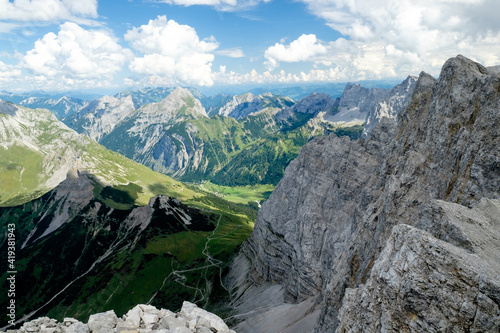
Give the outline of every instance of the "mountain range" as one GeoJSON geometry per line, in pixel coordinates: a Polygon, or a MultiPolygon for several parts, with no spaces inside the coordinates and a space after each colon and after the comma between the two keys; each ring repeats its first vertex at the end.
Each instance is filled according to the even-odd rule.
{"type": "MultiPolygon", "coordinates": [[[[84,319],[95,311],[111,306],[120,314],[133,304],[149,301],[167,305],[173,309],[179,308],[184,300],[191,300],[205,305],[218,302],[211,294],[223,297],[219,274],[237,247],[251,232],[255,212],[253,208],[228,202],[208,193],[197,190],[139,164],[105,148],[88,137],[80,135],[62,123],[49,111],[42,109],[30,109],[1,100],[0,105],[1,172],[0,221],[1,226],[15,225],[16,247],[16,306],[19,322],[31,319],[36,315],[48,314],[60,319],[67,314],[84,319]],[[177,295],[173,297],[169,294],[175,290],[177,295]]],[[[7,304],[9,300],[6,293],[0,296],[0,304],[7,304]]],[[[0,251],[1,260],[7,260],[7,252],[0,251]]],[[[3,272],[3,288],[8,281],[3,272]]],[[[2,249],[8,240],[2,237],[2,249]]]]}
{"type": "MultiPolygon", "coordinates": [[[[129,316],[130,309],[144,303],[179,311],[186,300],[216,313],[237,332],[357,332],[470,331],[497,332],[500,327],[500,228],[499,81],[498,73],[460,55],[445,62],[438,80],[425,73],[407,79],[391,89],[346,84],[340,97],[315,92],[296,101],[266,92],[206,97],[189,88],[162,88],[128,92],[83,103],[77,111],[64,117],[64,123],[48,110],[0,101],[0,226],[15,225],[16,249],[16,324],[47,315],[60,320],[70,316],[90,324],[92,314],[113,309],[118,316],[129,316]],[[277,185],[264,203],[235,204],[207,191],[215,186],[256,185],[277,185]],[[189,186],[178,180],[198,183],[189,186]]],[[[0,305],[7,307],[10,301],[7,294],[0,295],[0,305]]],[[[5,272],[0,283],[6,291],[9,281],[5,272]]],[[[7,248],[7,235],[0,239],[1,249],[7,248]]],[[[8,261],[8,251],[1,250],[0,260],[8,261]]],[[[255,189],[247,186],[240,199],[255,189]]],[[[27,327],[48,321],[40,318],[27,327]]]]}

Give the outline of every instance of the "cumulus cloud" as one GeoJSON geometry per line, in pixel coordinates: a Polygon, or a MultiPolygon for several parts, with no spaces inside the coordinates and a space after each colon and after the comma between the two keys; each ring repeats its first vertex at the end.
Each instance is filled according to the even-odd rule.
{"type": "Polygon", "coordinates": [[[266,59],[266,63],[270,70],[277,67],[279,62],[297,62],[310,60],[319,55],[327,54],[327,48],[319,42],[314,34],[303,34],[296,40],[287,45],[277,43],[266,50],[264,55],[266,59]]]}
{"type": "Polygon", "coordinates": [[[97,86],[113,79],[114,75],[122,69],[126,62],[132,55],[130,50],[122,48],[107,30],[87,30],[74,23],[68,22],[61,25],[58,34],[48,33],[41,39],[35,42],[34,48],[26,53],[20,65],[34,74],[36,78],[35,82],[51,85],[56,89],[64,87],[97,86]]]}
{"type": "Polygon", "coordinates": [[[10,82],[11,80],[19,78],[21,75],[21,70],[12,65],[8,65],[0,61],[0,82],[10,82]]]}
{"type": "Polygon", "coordinates": [[[500,50],[500,22],[494,14],[500,12],[500,2],[493,0],[403,0],[392,3],[382,0],[301,0],[307,4],[310,11],[325,20],[329,26],[347,37],[343,44],[349,44],[351,55],[345,53],[346,45],[328,45],[328,54],[334,64],[344,64],[348,69],[366,76],[376,78],[382,71],[399,76],[424,70],[436,74],[446,59],[461,53],[487,65],[497,64],[500,50]],[[339,54],[344,54],[342,58],[349,58],[348,62],[338,61],[339,54]]]}
{"type": "Polygon", "coordinates": [[[73,20],[80,17],[91,18],[97,18],[97,0],[16,0],[12,1],[6,0],[0,0],[0,20],[35,21],[73,20]]]}
{"type": "Polygon", "coordinates": [[[211,67],[214,56],[211,52],[218,48],[218,44],[213,36],[201,41],[193,27],[182,25],[173,20],[167,20],[166,16],[160,16],[156,19],[149,21],[148,25],[143,25],[138,28],[134,27],[126,33],[125,38],[134,49],[144,54],[144,56],[134,58],[129,67],[133,72],[148,75],[151,84],[164,84],[168,85],[179,84],[191,84],[205,86],[213,85],[211,74],[211,67]]]}

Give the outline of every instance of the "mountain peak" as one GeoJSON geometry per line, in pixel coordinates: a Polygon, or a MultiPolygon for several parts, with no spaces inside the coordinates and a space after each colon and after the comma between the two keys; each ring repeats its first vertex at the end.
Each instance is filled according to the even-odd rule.
{"type": "Polygon", "coordinates": [[[447,80],[453,76],[456,77],[461,77],[462,79],[469,80],[489,73],[488,69],[482,65],[467,58],[461,55],[457,55],[457,56],[446,61],[442,68],[439,80],[447,80]]]}

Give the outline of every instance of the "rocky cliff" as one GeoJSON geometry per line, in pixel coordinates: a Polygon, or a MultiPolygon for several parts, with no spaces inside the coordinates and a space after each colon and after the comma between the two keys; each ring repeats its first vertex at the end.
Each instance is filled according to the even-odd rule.
{"type": "Polygon", "coordinates": [[[401,111],[397,123],[384,119],[373,130],[369,138],[356,141],[332,136],[315,139],[302,148],[298,158],[289,164],[284,177],[259,213],[252,236],[245,244],[228,279],[237,298],[234,303],[240,319],[247,319],[238,325],[245,331],[245,322],[259,321],[271,324],[278,316],[291,327],[302,322],[305,331],[315,328],[315,332],[376,331],[462,331],[482,329],[493,332],[500,328],[498,246],[500,236],[498,212],[500,180],[500,138],[498,134],[500,102],[500,79],[496,74],[464,57],[459,56],[446,61],[438,81],[426,74],[421,74],[405,109],[401,111]],[[265,308],[262,301],[252,307],[252,300],[265,298],[266,290],[280,289],[282,303],[265,308]],[[292,318],[278,309],[286,304],[302,311],[292,318]]]}

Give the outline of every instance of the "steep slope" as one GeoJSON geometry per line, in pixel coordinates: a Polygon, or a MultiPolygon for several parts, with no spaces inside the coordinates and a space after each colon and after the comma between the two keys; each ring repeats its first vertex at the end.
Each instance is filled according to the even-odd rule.
{"type": "MultiPolygon", "coordinates": [[[[434,255],[424,242],[431,239],[421,231],[396,225],[405,224],[434,232],[434,236],[462,249],[456,249],[448,245],[438,245],[444,252],[455,256],[461,266],[451,266],[437,262],[423,276],[436,276],[440,270],[462,267],[473,259],[461,256],[464,250],[487,253],[489,244],[481,248],[466,246],[463,241],[454,241],[454,230],[436,215],[427,221],[429,209],[437,199],[456,204],[453,208],[456,212],[478,205],[481,198],[498,199],[500,186],[498,117],[500,80],[496,74],[461,56],[446,61],[438,81],[425,73],[421,74],[406,108],[400,113],[397,125],[385,119],[374,128],[369,138],[355,142],[332,136],[314,139],[302,148],[298,158],[290,163],[284,177],[259,213],[252,235],[244,247],[230,275],[234,295],[240,295],[235,304],[239,312],[257,310],[250,304],[259,304],[261,309],[246,317],[248,322],[273,323],[281,319],[292,326],[302,319],[308,322],[311,330],[314,321],[317,332],[356,331],[360,326],[375,332],[385,316],[411,318],[432,330],[461,330],[468,326],[478,328],[484,317],[489,318],[491,332],[499,329],[498,267],[490,263],[481,283],[489,287],[480,288],[484,301],[478,301],[474,292],[461,296],[459,291],[450,288],[439,298],[449,304],[451,296],[459,298],[468,314],[476,306],[487,306],[478,319],[466,317],[467,325],[452,320],[447,309],[432,308],[443,321],[439,325],[426,319],[425,306],[418,306],[431,293],[417,288],[403,292],[408,301],[414,300],[411,307],[389,297],[377,298],[378,288],[395,289],[384,285],[398,284],[398,274],[393,274],[384,281],[377,278],[391,260],[400,260],[411,255],[406,249],[397,250],[391,245],[392,239],[399,244],[418,244],[428,254],[423,261],[444,260],[442,255],[434,255]],[[281,296],[276,299],[296,304],[295,309],[306,307],[301,316],[292,318],[281,312],[279,303],[269,308],[262,308],[264,295],[275,288],[270,282],[279,283],[281,296]],[[373,325],[363,319],[371,316],[381,315],[373,325]],[[351,305],[366,310],[349,320],[355,309],[351,305]],[[356,288],[366,283],[366,287],[353,291],[345,298],[347,288],[356,288]],[[364,303],[353,296],[363,294],[364,303]]],[[[468,286],[477,283],[472,277],[481,275],[481,262],[470,266],[464,274],[468,286]]],[[[410,260],[407,266],[402,262],[390,264],[396,267],[418,268],[421,263],[410,260]]],[[[439,287],[439,279],[428,279],[428,291],[439,287]]],[[[419,272],[405,279],[406,284],[417,284],[419,272]]],[[[500,237],[497,226],[489,229],[494,238],[500,237]]],[[[492,212],[490,225],[498,225],[498,217],[492,212]]],[[[477,232],[468,230],[461,238],[472,237],[471,233],[482,238],[477,232]]],[[[446,271],[446,276],[454,275],[453,271],[446,271]]],[[[496,258],[498,248],[493,248],[496,258]]],[[[240,326],[245,331],[245,321],[240,326]]]]}
{"type": "Polygon", "coordinates": [[[386,97],[376,102],[375,107],[369,110],[365,121],[362,135],[366,137],[377,123],[383,118],[396,119],[397,115],[405,106],[417,82],[417,77],[412,76],[408,76],[402,83],[397,85],[391,89],[386,97]]]}
{"type": "Polygon", "coordinates": [[[131,96],[124,97],[120,99],[109,96],[105,96],[93,101],[73,115],[65,119],[64,123],[78,132],[86,135],[97,142],[105,135],[111,132],[117,124],[131,114],[135,109],[134,102],[131,96]]]}
{"type": "Polygon", "coordinates": [[[126,185],[132,182],[141,188],[137,191],[129,190],[136,196],[131,204],[146,205],[151,196],[158,194],[170,195],[185,200],[201,195],[191,190],[181,183],[161,174],[154,172],[148,168],[107,149],[90,139],[80,135],[56,119],[54,115],[44,109],[35,110],[22,107],[0,100],[0,179],[1,183],[0,206],[9,206],[22,204],[42,195],[66,179],[68,174],[75,175],[78,171],[91,173],[104,186],[126,185]]]}
{"type": "MultiPolygon", "coordinates": [[[[72,176],[40,198],[20,206],[0,208],[0,225],[5,228],[9,224],[15,224],[17,248],[16,253],[16,320],[20,322],[44,315],[49,315],[60,320],[64,317],[72,316],[85,321],[91,313],[112,308],[120,315],[124,314],[131,304],[149,303],[178,310],[185,299],[205,306],[215,304],[225,297],[225,292],[219,281],[219,276],[237,247],[250,233],[252,226],[242,210],[222,200],[199,193],[196,199],[184,201],[203,209],[189,206],[177,199],[164,196],[154,196],[146,206],[134,206],[134,193],[141,192],[141,186],[134,184],[123,186],[105,186],[93,175],[81,172],[72,176]]],[[[168,184],[157,183],[160,192],[171,192],[168,184]]],[[[9,300],[6,293],[0,296],[0,304],[7,307],[9,300]]],[[[6,248],[7,237],[3,237],[0,242],[1,248],[6,248]]],[[[0,258],[7,261],[7,251],[0,251],[0,258]]],[[[3,274],[2,289],[7,287],[7,276],[3,274]]],[[[183,187],[172,190],[182,192],[183,187]]]]}
{"type": "Polygon", "coordinates": [[[80,152],[78,148],[86,145],[85,139],[58,121],[54,115],[47,110],[43,109],[34,110],[22,107],[0,100],[0,182],[2,190],[0,197],[0,205],[28,201],[35,197],[39,196],[55,186],[66,178],[67,172],[73,168],[76,162],[80,157],[80,152]]]}

